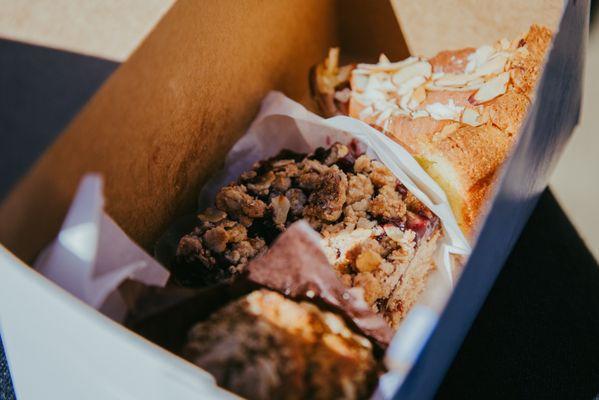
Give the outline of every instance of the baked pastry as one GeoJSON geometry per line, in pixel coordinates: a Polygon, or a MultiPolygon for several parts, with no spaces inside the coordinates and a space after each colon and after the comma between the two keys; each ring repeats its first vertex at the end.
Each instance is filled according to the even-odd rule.
{"type": "Polygon", "coordinates": [[[547,28],[533,25],[527,33],[514,41],[502,40],[494,45],[450,51],[444,51],[429,59],[411,57],[399,62],[391,62],[383,55],[377,64],[360,64],[341,67],[337,66],[338,50],[332,50],[324,63],[315,68],[312,79],[312,89],[323,114],[327,116],[345,114],[364,121],[389,135],[408,150],[440,185],[446,193],[458,222],[465,233],[471,237],[483,212],[485,201],[489,196],[499,168],[509,155],[534,94],[534,89],[552,34],[547,28]]]}
{"type": "Polygon", "coordinates": [[[273,158],[256,163],[253,169],[242,174],[237,181],[221,189],[216,196],[215,207],[199,213],[195,228],[180,239],[176,253],[177,263],[174,269],[175,275],[186,284],[200,286],[231,280],[243,273],[249,260],[264,252],[277,236],[296,220],[305,219],[320,234],[329,261],[346,287],[358,287],[364,289],[364,298],[372,310],[382,315],[394,329],[408,311],[424,288],[429,275],[435,268],[434,255],[442,230],[438,218],[422,203],[413,196],[383,164],[359,152],[356,145],[335,144],[327,149],[320,148],[310,155],[298,154],[286,151],[273,158]]]}
{"type": "Polygon", "coordinates": [[[319,310],[315,305],[305,302],[295,302],[277,293],[263,289],[249,294],[227,305],[213,314],[205,321],[198,323],[191,328],[183,352],[187,359],[213,374],[220,385],[249,399],[354,399],[367,398],[372,391],[377,379],[378,364],[373,355],[372,345],[367,339],[350,331],[342,319],[332,313],[319,310]]]}

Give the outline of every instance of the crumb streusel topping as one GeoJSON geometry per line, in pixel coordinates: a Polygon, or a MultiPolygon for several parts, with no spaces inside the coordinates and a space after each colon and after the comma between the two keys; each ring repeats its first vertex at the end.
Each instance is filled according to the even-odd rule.
{"type": "Polygon", "coordinates": [[[350,287],[363,287],[366,300],[376,312],[391,313],[397,310],[388,310],[388,301],[417,252],[420,242],[439,236],[440,229],[437,217],[407,190],[403,184],[382,163],[356,151],[356,146],[335,143],[329,149],[321,148],[308,155],[284,151],[270,159],[258,162],[236,181],[221,189],[216,195],[215,208],[209,208],[198,214],[197,226],[180,240],[177,253],[183,283],[194,285],[205,285],[233,278],[242,272],[249,261],[266,250],[269,244],[289,225],[299,219],[306,219],[314,229],[322,234],[327,257],[344,283],[350,287]]]}

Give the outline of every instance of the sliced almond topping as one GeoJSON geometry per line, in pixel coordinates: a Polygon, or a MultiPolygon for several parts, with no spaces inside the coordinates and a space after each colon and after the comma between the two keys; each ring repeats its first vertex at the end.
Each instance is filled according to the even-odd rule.
{"type": "Polygon", "coordinates": [[[482,65],[487,62],[488,59],[492,56],[495,51],[493,47],[489,45],[484,45],[480,47],[473,53],[476,63],[477,67],[482,65]]]}
{"type": "Polygon", "coordinates": [[[413,95],[408,104],[408,109],[411,110],[416,110],[414,109],[418,108],[419,103],[416,99],[415,101],[413,95]]]}
{"type": "Polygon", "coordinates": [[[436,82],[427,82],[424,86],[426,90],[433,91],[453,91],[457,92],[468,91],[472,91],[477,89],[481,87],[485,82],[482,78],[475,78],[463,86],[445,86],[437,85],[436,82]]]}
{"type": "Polygon", "coordinates": [[[370,105],[366,107],[359,112],[359,119],[364,120],[374,115],[375,113],[375,111],[372,105],[370,105]]]}
{"type": "Polygon", "coordinates": [[[415,89],[413,94],[412,95],[412,100],[416,102],[416,106],[423,102],[426,98],[426,91],[424,87],[423,86],[419,86],[419,87],[415,89]]]}
{"type": "Polygon", "coordinates": [[[368,77],[364,75],[356,73],[354,69],[352,76],[350,84],[353,90],[360,92],[364,91],[368,83],[368,77]]]}
{"type": "Polygon", "coordinates": [[[399,69],[414,63],[418,62],[419,59],[416,57],[410,57],[406,59],[398,62],[382,64],[358,64],[357,67],[360,70],[366,73],[373,72],[391,72],[399,69]]]}
{"type": "Polygon", "coordinates": [[[476,79],[479,78],[473,74],[445,74],[445,76],[441,78],[434,81],[434,84],[438,86],[456,86],[458,87],[463,86],[476,79]]]}
{"type": "Polygon", "coordinates": [[[373,72],[371,69],[367,69],[358,67],[356,67],[352,72],[356,74],[368,75],[373,72]]]}
{"type": "Polygon", "coordinates": [[[384,53],[381,53],[379,57],[379,64],[390,64],[390,61],[384,53]]]}
{"type": "Polygon", "coordinates": [[[456,131],[459,127],[459,123],[451,123],[446,125],[442,128],[442,129],[434,134],[432,139],[434,143],[442,140],[449,136],[452,133],[456,131]]]}
{"type": "Polygon", "coordinates": [[[490,117],[488,109],[484,108],[481,106],[479,106],[480,116],[478,119],[478,121],[482,124],[486,124],[490,119],[490,117]]]}
{"type": "Polygon", "coordinates": [[[384,231],[386,235],[394,241],[397,242],[401,243],[403,241],[404,237],[404,233],[399,227],[392,225],[389,224],[384,226],[384,231]]]}
{"type": "Polygon", "coordinates": [[[378,116],[376,121],[375,122],[376,125],[381,126],[383,125],[392,114],[393,112],[393,108],[389,107],[388,107],[378,116]]]}
{"type": "Polygon", "coordinates": [[[464,72],[467,74],[471,73],[475,70],[476,66],[476,59],[473,57],[469,56],[468,58],[468,62],[465,68],[464,72]]]}
{"type": "Polygon", "coordinates": [[[469,125],[474,126],[478,126],[482,124],[479,120],[480,116],[476,110],[470,108],[466,108],[463,113],[462,116],[462,122],[469,125]]]}
{"type": "Polygon", "coordinates": [[[501,74],[488,81],[475,93],[469,98],[469,103],[476,105],[489,101],[505,93],[507,89],[507,85],[509,81],[510,77],[509,71],[501,74]]]}
{"type": "MultiPolygon", "coordinates": [[[[426,60],[412,56],[400,62],[392,62],[382,53],[377,64],[359,64],[351,73],[351,97],[366,106],[360,113],[360,118],[376,117],[377,124],[383,123],[393,115],[410,115],[414,118],[430,117],[437,120],[448,120],[459,121],[472,126],[478,126],[488,121],[488,115],[482,115],[483,110],[469,109],[456,105],[451,98],[447,104],[435,103],[426,105],[423,110],[417,110],[427,97],[426,91],[473,92],[467,100],[473,105],[479,105],[493,99],[506,92],[510,76],[509,65],[512,56],[516,50],[513,43],[504,39],[493,46],[481,46],[468,56],[468,62],[464,74],[452,74],[440,72],[432,73],[432,65],[426,60]]],[[[330,49],[329,60],[334,61],[338,56],[335,49],[330,49]]],[[[336,100],[343,101],[348,97],[346,92],[339,92],[336,100]]],[[[526,51],[523,47],[517,50],[526,51]]]]}
{"type": "Polygon", "coordinates": [[[401,96],[411,92],[418,87],[424,84],[426,80],[425,77],[421,76],[415,76],[400,86],[397,90],[397,94],[401,96]]]}
{"type": "Polygon", "coordinates": [[[421,61],[404,67],[394,74],[392,78],[392,82],[398,87],[410,80],[418,76],[426,78],[430,77],[432,72],[432,68],[431,64],[426,61],[421,61]]]}
{"type": "Polygon", "coordinates": [[[460,91],[466,91],[475,90],[479,88],[484,84],[485,84],[485,80],[481,78],[478,78],[468,83],[467,85],[460,88],[456,88],[455,90],[460,91]]]}
{"type": "Polygon", "coordinates": [[[437,120],[450,120],[459,121],[461,114],[465,107],[455,105],[453,99],[449,99],[447,104],[438,103],[434,103],[426,105],[425,110],[429,113],[431,117],[437,120]]]}
{"type": "Polygon", "coordinates": [[[418,118],[428,117],[430,116],[429,113],[425,110],[416,110],[418,111],[414,111],[411,116],[415,119],[418,118]]]}
{"type": "Polygon", "coordinates": [[[370,75],[365,91],[366,90],[392,91],[395,89],[394,85],[390,82],[388,74],[382,73],[377,73],[370,75]]]}
{"type": "Polygon", "coordinates": [[[475,70],[474,75],[478,77],[482,76],[499,74],[499,73],[503,72],[506,63],[508,59],[507,55],[501,54],[496,57],[492,57],[489,61],[475,70]]]}
{"type": "Polygon", "coordinates": [[[411,89],[410,91],[402,96],[400,102],[400,107],[405,110],[409,110],[409,106],[408,105],[411,100],[411,99],[413,92],[411,89]]]}

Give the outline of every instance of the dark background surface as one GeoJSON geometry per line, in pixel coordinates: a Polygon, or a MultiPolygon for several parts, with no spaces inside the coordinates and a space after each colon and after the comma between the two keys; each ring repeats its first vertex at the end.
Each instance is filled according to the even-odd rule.
{"type": "MultiPolygon", "coordinates": [[[[592,399],[599,391],[599,267],[550,192],[546,192],[541,199],[462,346],[438,393],[438,398],[457,399],[481,398],[592,399]]],[[[0,172],[0,199],[51,142],[86,101],[118,65],[109,61],[13,42],[0,40],[0,172]]],[[[0,341],[0,400],[14,399],[4,353],[0,341]]]]}

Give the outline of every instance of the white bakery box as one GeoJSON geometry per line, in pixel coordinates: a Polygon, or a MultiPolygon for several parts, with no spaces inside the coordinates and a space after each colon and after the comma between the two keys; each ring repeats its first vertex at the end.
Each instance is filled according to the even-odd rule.
{"type": "MultiPolygon", "coordinates": [[[[298,101],[308,104],[307,70],[322,59],[330,45],[340,45],[344,53],[358,60],[374,60],[382,50],[393,60],[412,54],[431,55],[439,50],[475,46],[517,36],[533,23],[548,25],[556,33],[533,104],[509,162],[504,166],[494,201],[473,252],[440,318],[432,322],[430,334],[414,342],[412,365],[394,397],[404,399],[431,398],[444,375],[535,204],[560,153],[578,121],[581,98],[581,83],[587,36],[589,1],[580,0],[490,1],[486,2],[421,0],[369,1],[302,0],[282,2],[199,2],[178,0],[126,62],[114,73],[0,206],[0,331],[18,399],[163,399],[227,398],[235,396],[217,387],[209,374],[119,325],[28,266],[56,236],[83,175],[90,171],[102,173],[105,181],[106,212],[141,247],[150,250],[156,239],[174,218],[193,209],[198,187],[220,167],[225,153],[251,123],[266,92],[275,89],[298,101]]],[[[74,294],[87,288],[70,288],[74,294]]]]}

